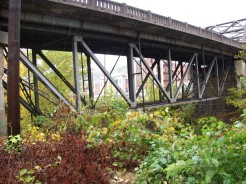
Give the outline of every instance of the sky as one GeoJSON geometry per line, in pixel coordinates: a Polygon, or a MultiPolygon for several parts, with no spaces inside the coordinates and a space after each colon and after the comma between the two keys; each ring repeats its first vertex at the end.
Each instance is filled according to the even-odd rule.
{"type": "MultiPolygon", "coordinates": [[[[236,0],[232,1],[226,0],[202,0],[204,1],[198,0],[149,0],[151,1],[145,0],[112,0],[112,1],[121,3],[125,3],[128,5],[133,6],[145,10],[150,10],[151,12],[159,14],[168,17],[170,17],[179,21],[186,22],[195,26],[204,28],[210,26],[218,24],[246,18],[246,0],[236,0]]],[[[106,68],[110,71],[113,66],[111,65],[117,60],[118,56],[108,56],[105,58],[103,55],[96,55],[102,63],[106,59],[106,68]]],[[[121,56],[119,64],[115,67],[117,68],[119,65],[126,64],[123,60],[127,59],[121,56]]],[[[98,69],[93,64],[93,68],[98,69]]]]}
{"type": "Polygon", "coordinates": [[[246,18],[246,0],[236,0],[232,1],[228,0],[202,0],[204,1],[198,0],[149,0],[151,1],[145,0],[112,0],[120,3],[125,3],[128,5],[140,8],[145,10],[149,10],[152,12],[168,17],[197,26],[203,28],[221,23],[229,22],[235,20],[242,19],[246,18]]]}

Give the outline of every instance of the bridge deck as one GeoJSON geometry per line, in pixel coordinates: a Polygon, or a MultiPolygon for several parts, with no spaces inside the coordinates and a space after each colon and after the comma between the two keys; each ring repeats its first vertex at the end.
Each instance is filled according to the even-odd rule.
{"type": "MultiPolygon", "coordinates": [[[[146,57],[154,57],[160,54],[165,48],[175,48],[174,55],[178,60],[180,55],[185,58],[184,50],[189,53],[190,48],[200,53],[202,48],[206,51],[221,54],[221,52],[228,56],[232,56],[242,47],[240,43],[216,33],[182,22],[147,11],[136,8],[123,4],[105,0],[82,0],[78,1],[70,0],[22,0],[21,33],[21,47],[60,50],[72,50],[71,43],[71,39],[73,35],[78,35],[83,36],[86,41],[95,53],[114,54],[126,54],[126,50],[122,45],[132,42],[137,42],[139,34],[141,39],[142,50],[146,57]]],[[[8,4],[8,0],[2,0],[0,7],[0,30],[7,31],[8,4]]]]}

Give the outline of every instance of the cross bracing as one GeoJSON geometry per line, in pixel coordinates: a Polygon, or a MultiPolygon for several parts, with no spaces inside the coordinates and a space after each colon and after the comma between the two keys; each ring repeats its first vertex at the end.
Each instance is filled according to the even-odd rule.
{"type": "Polygon", "coordinates": [[[225,36],[244,43],[246,40],[246,18],[244,19],[242,19],[229,22],[219,24],[212,26],[206,27],[206,29],[210,31],[214,31],[221,34],[225,36]]]}

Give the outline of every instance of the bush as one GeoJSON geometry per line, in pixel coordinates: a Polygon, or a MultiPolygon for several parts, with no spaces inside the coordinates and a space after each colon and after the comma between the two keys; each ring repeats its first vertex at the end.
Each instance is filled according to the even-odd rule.
{"type": "Polygon", "coordinates": [[[195,183],[199,184],[204,183],[242,183],[246,182],[245,175],[246,149],[245,145],[246,141],[245,125],[239,122],[233,126],[227,125],[220,121],[217,121],[216,118],[201,119],[200,121],[203,125],[201,129],[201,135],[196,135],[185,129],[181,131],[179,136],[174,136],[171,144],[161,147],[150,153],[141,164],[136,177],[135,183],[161,183],[195,183]]]}

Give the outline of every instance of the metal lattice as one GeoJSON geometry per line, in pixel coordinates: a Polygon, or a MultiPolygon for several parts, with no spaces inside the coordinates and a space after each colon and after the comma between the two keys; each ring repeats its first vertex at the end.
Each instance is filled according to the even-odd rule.
{"type": "Polygon", "coordinates": [[[210,31],[214,31],[218,33],[222,34],[227,37],[231,38],[240,42],[246,42],[246,18],[244,19],[242,19],[233,21],[220,24],[212,26],[206,27],[206,29],[210,31]]]}

